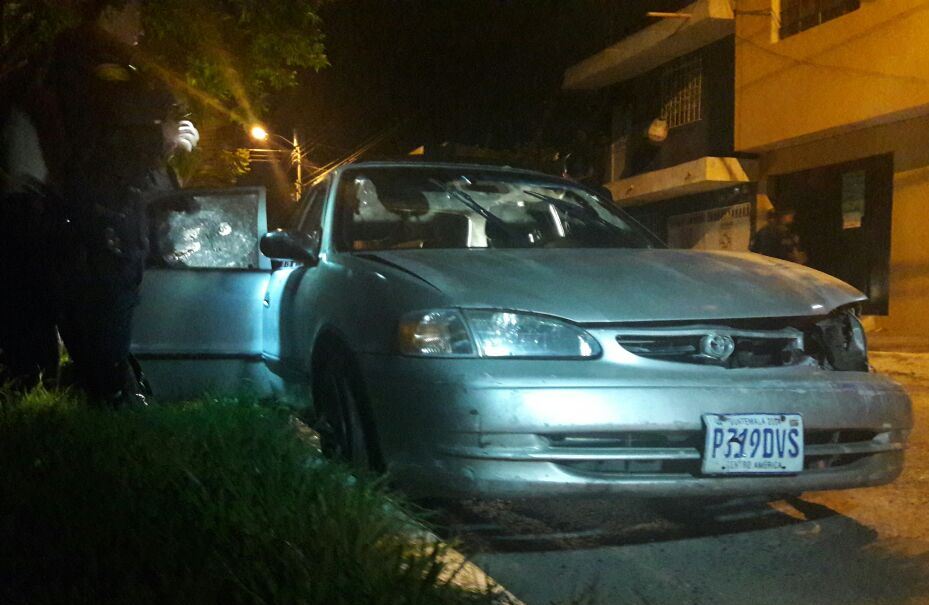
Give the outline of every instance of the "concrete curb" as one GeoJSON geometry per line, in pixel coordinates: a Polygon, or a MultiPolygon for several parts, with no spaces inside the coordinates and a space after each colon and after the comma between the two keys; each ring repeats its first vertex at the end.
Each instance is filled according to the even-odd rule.
{"type": "MultiPolygon", "coordinates": [[[[439,578],[465,589],[492,594],[494,598],[493,602],[499,605],[526,605],[459,551],[451,547],[438,536],[421,523],[410,517],[398,507],[395,512],[409,528],[409,534],[413,542],[433,546],[443,545],[446,549],[443,561],[448,567],[449,572],[439,578]]],[[[299,438],[321,453],[319,434],[296,416],[292,416],[291,421],[299,438]]]]}
{"type": "Polygon", "coordinates": [[[450,546],[435,534],[414,520],[406,517],[407,521],[416,529],[410,534],[413,538],[429,545],[443,545],[447,548],[443,560],[448,566],[450,573],[440,578],[444,581],[449,581],[459,587],[477,592],[488,593],[493,596],[493,602],[499,605],[526,605],[463,554],[450,546]]]}

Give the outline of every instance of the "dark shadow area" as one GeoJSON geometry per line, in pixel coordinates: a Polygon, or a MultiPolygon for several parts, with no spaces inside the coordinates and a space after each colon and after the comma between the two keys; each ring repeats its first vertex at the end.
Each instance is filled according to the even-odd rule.
{"type": "Polygon", "coordinates": [[[929,554],[910,556],[887,540],[880,541],[876,531],[829,508],[796,497],[779,501],[745,500],[724,502],[623,500],[573,501],[556,503],[515,501],[446,503],[432,514],[441,536],[454,541],[481,567],[529,605],[544,603],[741,603],[750,597],[754,605],[761,603],[902,603],[929,598],[929,554]]]}
{"type": "Polygon", "coordinates": [[[534,500],[442,502],[427,503],[429,516],[442,537],[462,544],[468,552],[539,552],[570,549],[633,545],[735,534],[789,526],[827,518],[839,514],[828,508],[793,497],[785,501],[797,511],[795,517],[773,508],[765,498],[748,498],[724,500],[604,499],[547,502],[534,500]]]}

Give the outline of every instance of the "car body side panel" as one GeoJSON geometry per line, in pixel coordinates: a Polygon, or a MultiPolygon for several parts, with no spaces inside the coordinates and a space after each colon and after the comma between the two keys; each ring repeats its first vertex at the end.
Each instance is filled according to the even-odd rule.
{"type": "Polygon", "coordinates": [[[134,315],[132,352],[140,361],[157,397],[172,400],[194,397],[206,391],[214,392],[250,390],[266,395],[278,381],[267,370],[261,360],[263,337],[261,322],[261,303],[270,275],[263,271],[153,269],[146,272],[141,290],[140,303],[134,315]]]}
{"type": "Polygon", "coordinates": [[[279,356],[270,355],[270,360],[281,365],[288,375],[309,378],[314,347],[321,333],[328,330],[337,335],[355,353],[387,353],[394,347],[397,325],[396,319],[410,309],[426,309],[445,305],[448,301],[435,288],[415,277],[386,265],[352,255],[337,255],[323,258],[316,267],[296,267],[277,271],[272,277],[272,299],[264,312],[274,316],[264,324],[277,329],[266,336],[270,341],[265,347],[266,355],[273,350],[279,351],[279,356]]]}

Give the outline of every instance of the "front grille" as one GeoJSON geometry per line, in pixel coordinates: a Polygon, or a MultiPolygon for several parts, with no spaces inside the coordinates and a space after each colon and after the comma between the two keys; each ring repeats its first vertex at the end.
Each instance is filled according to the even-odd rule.
{"type": "Polygon", "coordinates": [[[542,436],[552,448],[679,448],[684,447],[703,448],[703,431],[676,431],[670,432],[648,431],[625,431],[623,432],[588,433],[552,434],[542,436]]]}
{"type": "Polygon", "coordinates": [[[823,470],[845,466],[849,465],[862,459],[866,458],[872,454],[839,454],[828,456],[806,456],[804,462],[804,470],[810,471],[823,470]]]}
{"type": "Polygon", "coordinates": [[[841,430],[837,431],[819,430],[809,430],[804,432],[805,445],[843,444],[873,441],[872,440],[879,434],[875,431],[861,430],[841,430]]]}
{"type": "MultiPolygon", "coordinates": [[[[704,431],[619,431],[613,432],[579,433],[562,433],[539,435],[551,448],[675,448],[690,447],[702,452],[704,444],[704,431]]],[[[851,429],[841,430],[830,430],[813,429],[804,431],[804,441],[805,445],[846,444],[872,441],[878,434],[876,431],[851,429]]]]}
{"type": "Polygon", "coordinates": [[[701,460],[656,460],[654,461],[587,461],[567,462],[559,463],[563,468],[580,474],[605,476],[614,475],[620,476],[637,475],[678,475],[699,476],[701,469],[701,460]]]}
{"type": "Polygon", "coordinates": [[[724,328],[705,327],[682,330],[663,330],[623,333],[616,336],[616,342],[627,351],[639,357],[669,362],[716,366],[727,368],[764,368],[797,365],[808,359],[803,350],[803,333],[796,330],[789,329],[766,332],[745,332],[724,328]],[[717,356],[707,346],[707,340],[717,337],[730,342],[731,350],[717,356]]]}
{"type": "MultiPolygon", "coordinates": [[[[648,450],[649,454],[632,459],[602,460],[576,460],[558,462],[559,466],[574,473],[593,476],[672,475],[701,476],[701,463],[704,447],[704,433],[700,431],[618,431],[591,433],[564,433],[539,435],[552,451],[564,452],[605,451],[614,450],[618,455],[648,450]]],[[[853,429],[839,430],[824,430],[817,429],[804,431],[805,446],[837,446],[837,452],[824,454],[808,450],[804,463],[805,471],[816,471],[848,465],[880,452],[842,453],[838,447],[844,445],[874,443],[879,433],[875,431],[853,429]]]]}

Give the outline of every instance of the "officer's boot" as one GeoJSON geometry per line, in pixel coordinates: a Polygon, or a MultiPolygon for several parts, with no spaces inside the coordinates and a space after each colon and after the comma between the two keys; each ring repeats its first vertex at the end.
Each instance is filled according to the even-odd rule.
{"type": "Polygon", "coordinates": [[[133,366],[128,360],[120,363],[114,370],[114,378],[121,378],[119,388],[108,392],[104,398],[104,403],[114,409],[122,409],[144,407],[150,405],[145,392],[149,389],[143,386],[133,366]]]}

